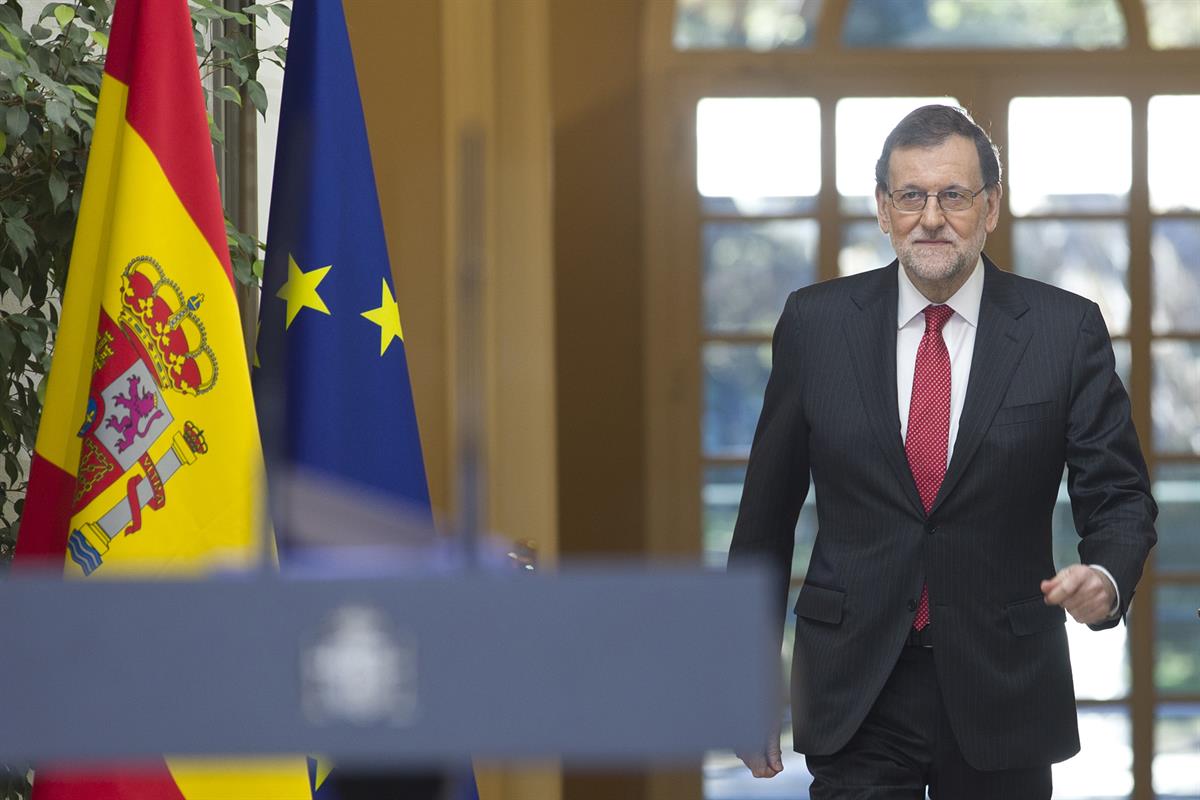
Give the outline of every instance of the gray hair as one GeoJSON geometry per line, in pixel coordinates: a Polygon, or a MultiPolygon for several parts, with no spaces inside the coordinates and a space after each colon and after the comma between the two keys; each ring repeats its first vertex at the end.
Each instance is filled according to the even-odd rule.
{"type": "Polygon", "coordinates": [[[886,191],[888,187],[888,170],[892,151],[897,148],[930,148],[941,144],[951,136],[958,135],[971,139],[976,146],[984,187],[999,185],[1001,180],[1001,168],[998,150],[987,134],[971,117],[964,108],[946,105],[926,105],[911,112],[900,121],[885,140],[882,152],[875,169],[877,185],[886,191]]]}

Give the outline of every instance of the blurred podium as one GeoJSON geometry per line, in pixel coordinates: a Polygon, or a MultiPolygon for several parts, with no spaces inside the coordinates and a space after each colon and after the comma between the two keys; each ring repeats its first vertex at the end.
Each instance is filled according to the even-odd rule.
{"type": "Polygon", "coordinates": [[[764,575],[647,567],[568,567],[554,574],[469,572],[438,575],[304,576],[259,574],[191,582],[68,581],[15,576],[0,585],[0,642],[0,683],[6,690],[0,724],[0,761],[123,758],[167,753],[205,755],[319,752],[343,764],[406,766],[461,763],[465,757],[558,757],[606,763],[695,758],[707,749],[759,743],[776,708],[779,677],[764,575]]]}

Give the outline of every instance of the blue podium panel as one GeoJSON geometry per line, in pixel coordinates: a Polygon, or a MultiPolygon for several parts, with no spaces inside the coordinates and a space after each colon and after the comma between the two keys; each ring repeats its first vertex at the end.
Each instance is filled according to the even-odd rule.
{"type": "Polygon", "coordinates": [[[464,755],[504,757],[551,756],[609,761],[696,757],[705,749],[758,742],[778,707],[778,660],[764,578],[756,573],[719,573],[672,569],[593,569],[533,575],[476,573],[428,578],[308,579],[255,578],[185,582],[135,583],[12,579],[0,585],[0,641],[5,642],[0,674],[6,700],[0,718],[0,760],[91,759],[160,754],[323,753],[343,762],[425,762],[462,759],[464,755]]]}

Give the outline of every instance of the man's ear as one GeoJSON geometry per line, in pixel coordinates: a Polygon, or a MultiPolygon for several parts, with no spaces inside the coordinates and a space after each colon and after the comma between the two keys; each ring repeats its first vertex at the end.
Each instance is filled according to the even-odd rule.
{"type": "Polygon", "coordinates": [[[989,187],[985,193],[988,204],[985,226],[986,233],[992,233],[997,227],[1003,191],[1001,184],[997,183],[989,187]]]}
{"type": "Polygon", "coordinates": [[[890,198],[883,188],[877,185],[875,192],[875,196],[877,207],[877,219],[879,226],[883,233],[890,234],[890,198]]]}

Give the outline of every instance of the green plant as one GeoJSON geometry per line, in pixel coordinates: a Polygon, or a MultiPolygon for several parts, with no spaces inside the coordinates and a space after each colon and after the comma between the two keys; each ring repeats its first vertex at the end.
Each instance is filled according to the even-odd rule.
{"type": "MultiPolygon", "coordinates": [[[[11,558],[27,485],[27,471],[44,397],[44,377],[49,368],[95,116],[114,0],[82,0],[47,3],[34,22],[19,0],[0,0],[0,399],[0,461],[4,462],[0,483],[0,570],[11,558]]],[[[197,51],[207,103],[246,104],[265,115],[268,96],[256,77],[260,64],[267,60],[282,67],[286,55],[284,47],[257,48],[255,31],[272,15],[289,24],[291,4],[286,0],[249,4],[236,0],[189,0],[197,51]]],[[[226,226],[236,279],[244,284],[256,284],[261,275],[263,243],[226,220],[226,226]]],[[[223,144],[223,132],[214,123],[209,127],[215,147],[223,144]]],[[[0,800],[9,787],[0,779],[0,800]]]]}

